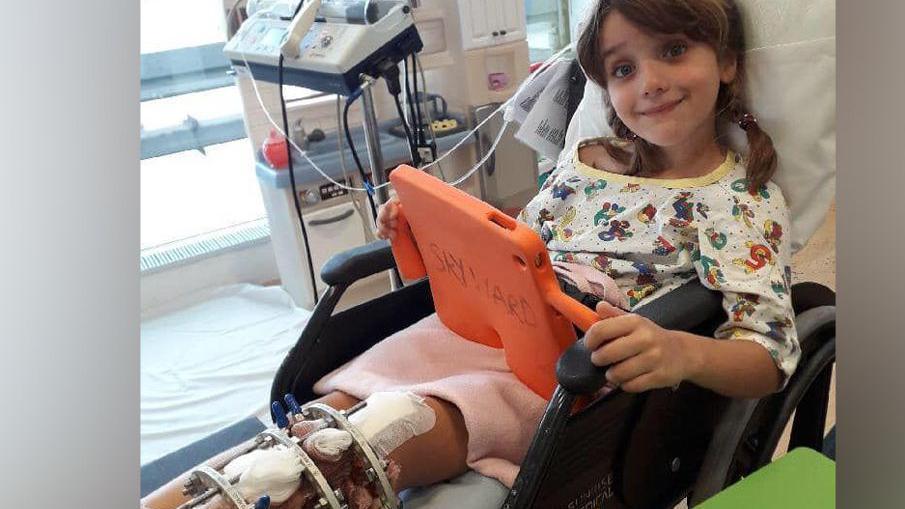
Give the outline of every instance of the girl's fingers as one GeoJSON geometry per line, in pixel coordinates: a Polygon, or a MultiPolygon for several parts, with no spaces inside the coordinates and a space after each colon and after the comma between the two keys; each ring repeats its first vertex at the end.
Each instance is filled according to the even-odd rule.
{"type": "MultiPolygon", "coordinates": [[[[589,349],[594,350],[606,343],[620,337],[629,335],[632,332],[640,325],[642,318],[636,315],[629,313],[624,314],[601,320],[590,327],[585,335],[585,344],[589,349]]],[[[596,307],[601,310],[601,304],[596,307]]]]}
{"type": "Polygon", "coordinates": [[[649,372],[627,381],[621,384],[620,387],[627,392],[636,393],[658,388],[662,385],[658,384],[656,376],[653,372],[649,372]]]}
{"type": "Polygon", "coordinates": [[[591,352],[591,362],[598,366],[604,366],[616,364],[639,354],[644,350],[644,342],[633,336],[624,336],[608,342],[591,352]]]}
{"type": "Polygon", "coordinates": [[[595,310],[600,317],[604,319],[620,316],[627,314],[626,311],[614,306],[606,301],[600,301],[596,306],[595,310]]]}
{"type": "Polygon", "coordinates": [[[606,373],[607,380],[615,384],[623,385],[627,382],[653,371],[653,367],[648,359],[643,355],[635,355],[610,367],[606,373]]]}

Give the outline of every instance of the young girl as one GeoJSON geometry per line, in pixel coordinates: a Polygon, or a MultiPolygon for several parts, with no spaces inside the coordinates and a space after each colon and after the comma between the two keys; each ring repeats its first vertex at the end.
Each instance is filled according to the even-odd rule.
{"type": "MultiPolygon", "coordinates": [[[[632,313],[601,320],[585,332],[594,364],[607,366],[606,379],[630,393],[671,386],[687,381],[731,397],[758,398],[780,389],[795,369],[799,352],[790,298],[789,218],[781,192],[770,180],[777,163],[771,140],[748,112],[743,89],[743,38],[738,9],[732,0],[601,0],[577,44],[578,58],[588,77],[607,90],[607,119],[617,137],[586,140],[568,148],[542,189],[519,216],[545,240],[552,259],[563,269],[592,267],[620,292],[606,299],[635,309],[697,276],[705,286],[722,292],[727,319],[712,339],[661,327],[632,313]],[[723,142],[727,129],[743,128],[750,148],[746,158],[732,152],[723,142]]],[[[404,439],[380,446],[381,453],[392,463],[396,490],[448,480],[470,468],[511,487],[546,403],[516,379],[506,366],[502,351],[455,337],[434,315],[392,336],[318,382],[315,388],[329,404],[343,409],[376,393],[407,397],[396,421],[404,439]]],[[[380,237],[392,239],[396,233],[396,202],[382,206],[378,219],[380,237]]],[[[144,501],[149,508],[171,507],[183,501],[171,485],[144,501]]],[[[369,507],[368,492],[347,482],[342,491],[353,507],[369,507]]],[[[304,486],[280,506],[307,508],[310,489],[304,486]]],[[[299,430],[307,450],[317,455],[308,430],[299,430]]],[[[600,316],[612,316],[605,300],[596,306],[600,316]]]]}

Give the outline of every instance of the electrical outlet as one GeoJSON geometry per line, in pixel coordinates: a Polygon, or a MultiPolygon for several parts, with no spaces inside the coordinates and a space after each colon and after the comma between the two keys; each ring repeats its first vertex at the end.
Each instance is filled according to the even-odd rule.
{"type": "Polygon", "coordinates": [[[458,127],[458,123],[456,119],[450,118],[449,119],[435,120],[432,123],[433,130],[438,133],[454,130],[458,127]]]}

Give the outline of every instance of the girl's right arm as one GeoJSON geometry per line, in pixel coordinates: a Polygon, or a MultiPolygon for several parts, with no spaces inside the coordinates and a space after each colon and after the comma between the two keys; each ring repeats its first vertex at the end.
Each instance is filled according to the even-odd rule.
{"type": "Polygon", "coordinates": [[[379,238],[392,241],[395,237],[398,230],[398,208],[399,202],[398,198],[392,198],[379,207],[377,215],[377,235],[379,238]]]}

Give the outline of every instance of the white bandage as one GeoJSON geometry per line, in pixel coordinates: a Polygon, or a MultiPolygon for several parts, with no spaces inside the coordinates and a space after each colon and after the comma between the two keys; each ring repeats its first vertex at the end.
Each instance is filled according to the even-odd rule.
{"type": "Polygon", "coordinates": [[[352,437],[350,433],[346,431],[334,428],[326,428],[315,432],[307,437],[303,443],[313,448],[325,459],[329,461],[337,461],[343,452],[347,450],[352,443],[352,437]]]}
{"type": "Polygon", "coordinates": [[[264,495],[269,495],[272,503],[283,503],[301,486],[299,482],[303,467],[297,455],[281,444],[268,449],[257,449],[235,459],[225,466],[223,471],[227,478],[232,478],[238,475],[239,480],[235,487],[246,501],[251,503],[264,495]]]}
{"type": "Polygon", "coordinates": [[[376,452],[383,458],[406,441],[433,428],[436,422],[436,415],[433,409],[425,403],[424,399],[410,392],[377,392],[366,399],[367,405],[349,417],[350,423],[356,426],[376,452]]]}

